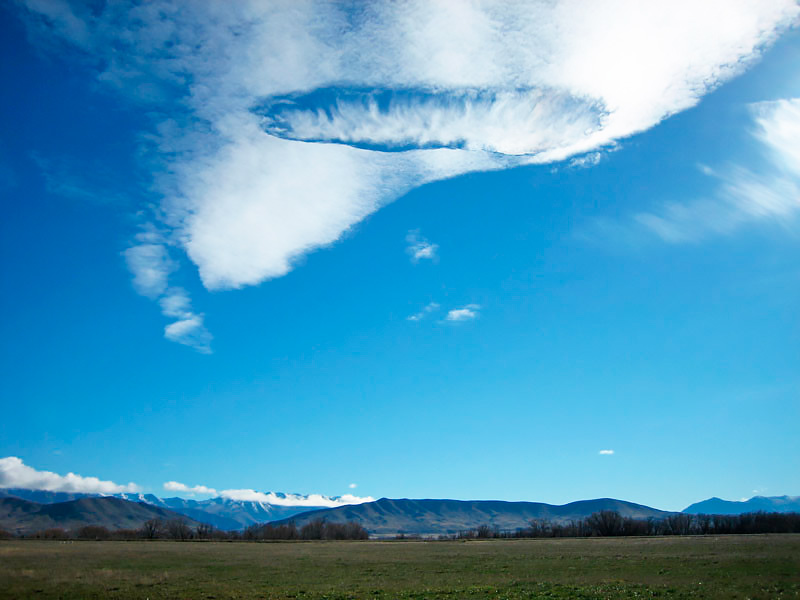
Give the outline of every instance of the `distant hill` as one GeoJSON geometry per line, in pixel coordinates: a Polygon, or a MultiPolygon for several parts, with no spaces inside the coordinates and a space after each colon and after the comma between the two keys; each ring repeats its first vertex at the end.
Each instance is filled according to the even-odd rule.
{"type": "Polygon", "coordinates": [[[757,496],[745,501],[729,501],[714,497],[691,505],[681,512],[691,514],[705,514],[736,515],[761,511],[766,512],[800,512],[800,496],[779,496],[771,497],[757,496]]]}
{"type": "Polygon", "coordinates": [[[89,525],[100,525],[112,530],[121,529],[139,529],[147,520],[154,519],[169,520],[184,517],[190,526],[195,527],[200,523],[176,512],[142,503],[134,502],[112,497],[86,497],[64,502],[48,504],[41,504],[14,497],[0,498],[0,528],[16,534],[29,534],[44,529],[53,528],[74,529],[89,525]]]}
{"type": "Polygon", "coordinates": [[[484,524],[504,530],[514,530],[528,526],[531,520],[536,519],[560,522],[582,519],[597,511],[614,510],[626,517],[641,519],[652,518],[661,519],[672,513],[629,502],[612,499],[602,499],[579,501],[561,505],[527,502],[391,499],[383,498],[374,502],[305,512],[280,522],[294,521],[299,528],[313,520],[322,518],[330,522],[341,522],[354,521],[366,528],[372,535],[383,536],[400,533],[426,535],[449,534],[475,528],[484,524]]]}

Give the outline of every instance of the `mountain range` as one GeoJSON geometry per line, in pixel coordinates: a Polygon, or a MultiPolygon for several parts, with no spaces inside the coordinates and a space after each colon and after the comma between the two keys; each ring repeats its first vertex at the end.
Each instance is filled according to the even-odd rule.
{"type": "Polygon", "coordinates": [[[0,529],[17,534],[28,534],[51,528],[75,529],[88,525],[104,526],[110,530],[127,529],[139,529],[147,520],[158,519],[165,521],[183,517],[189,526],[196,527],[200,523],[176,512],[147,504],[111,497],[87,497],[56,503],[42,504],[15,497],[0,498],[0,529]]]}
{"type": "MultiPolygon", "coordinates": [[[[383,498],[377,501],[331,508],[302,505],[286,506],[264,502],[217,497],[205,500],[178,498],[160,498],[151,494],[124,493],[113,496],[20,489],[0,489],[0,527],[14,532],[26,532],[53,527],[71,528],[89,524],[103,525],[109,528],[136,528],[151,517],[166,520],[183,515],[193,523],[202,522],[224,530],[242,530],[251,525],[294,521],[299,527],[317,518],[332,522],[357,521],[373,535],[384,536],[399,533],[426,535],[458,532],[484,525],[510,530],[528,526],[533,519],[560,522],[582,519],[598,511],[615,510],[625,517],[661,519],[673,513],[621,500],[607,499],[583,500],[562,505],[528,502],[393,499],[383,498]]],[[[690,514],[740,514],[748,512],[800,512],[800,497],[756,497],[746,501],[736,502],[712,498],[689,506],[682,512],[690,514]]],[[[295,496],[301,503],[308,504],[306,497],[295,496]]],[[[282,499],[290,496],[274,495],[282,499]]]]}
{"type": "MultiPolygon", "coordinates": [[[[152,494],[130,493],[114,494],[113,497],[138,503],[142,503],[178,512],[188,517],[224,530],[240,530],[249,526],[287,518],[299,513],[326,507],[320,506],[287,506],[255,501],[240,500],[218,497],[205,500],[186,499],[178,497],[160,498],[152,494]]],[[[15,488],[13,489],[0,489],[0,497],[15,497],[42,504],[52,504],[90,497],[98,497],[98,494],[89,494],[32,490],[15,488]]],[[[287,497],[283,494],[275,494],[279,497],[287,497]]],[[[301,499],[305,497],[294,496],[301,499]]]]}

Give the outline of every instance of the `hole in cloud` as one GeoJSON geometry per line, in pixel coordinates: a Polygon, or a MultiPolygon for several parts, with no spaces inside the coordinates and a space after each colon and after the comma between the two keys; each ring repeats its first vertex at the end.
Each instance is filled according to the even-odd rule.
{"type": "MultiPolygon", "coordinates": [[[[27,2],[25,12],[42,46],[52,48],[54,39],[66,40],[106,65],[97,79],[138,106],[147,105],[155,121],[144,156],[150,156],[162,199],[154,220],[165,239],[140,239],[126,255],[138,291],[158,301],[168,292],[173,265],[163,244],[184,250],[209,290],[239,288],[286,275],[304,255],[334,243],[366,217],[416,186],[470,172],[560,161],[584,154],[576,165],[592,166],[593,153],[694,105],[707,92],[739,73],[799,17],[796,0],[647,3],[598,0],[594,2],[472,3],[468,2],[340,3],[323,2],[189,3],[181,10],[165,10],[161,3],[107,3],[93,12],[65,2],[27,2]]],[[[205,351],[208,338],[197,315],[181,317],[166,330],[167,338],[205,351]]],[[[169,300],[165,312],[192,312],[169,300]]]]}
{"type": "Polygon", "coordinates": [[[343,144],[364,149],[392,152],[420,149],[444,148],[486,151],[512,155],[526,155],[571,145],[601,128],[606,114],[601,102],[548,88],[500,89],[455,89],[434,91],[418,88],[391,89],[325,87],[306,93],[271,97],[254,107],[253,112],[261,117],[261,127],[268,134],[287,140],[343,144]]]}

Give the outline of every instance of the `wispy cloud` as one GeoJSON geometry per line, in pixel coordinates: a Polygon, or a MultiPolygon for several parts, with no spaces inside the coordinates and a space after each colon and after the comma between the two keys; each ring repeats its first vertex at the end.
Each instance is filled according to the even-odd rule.
{"type": "Polygon", "coordinates": [[[48,471],[40,471],[26,465],[20,458],[11,456],[0,459],[0,488],[16,488],[63,492],[110,494],[129,492],[140,492],[140,487],[133,483],[123,485],[93,477],[85,477],[70,472],[65,475],[61,475],[48,471]]]}
{"type": "Polygon", "coordinates": [[[434,260],[437,256],[438,245],[432,243],[422,236],[418,230],[413,230],[408,232],[406,239],[408,245],[406,249],[407,253],[411,256],[411,261],[415,263],[425,259],[434,260]]]}
{"type": "MultiPolygon", "coordinates": [[[[561,160],[600,149],[695,104],[706,92],[738,73],[800,13],[794,0],[643,3],[633,0],[497,3],[369,3],[355,11],[346,3],[176,3],[166,0],[135,4],[110,2],[93,11],[60,0],[22,2],[32,28],[43,32],[42,43],[50,45],[55,36],[69,41],[107,66],[98,79],[160,116],[149,137],[149,156],[160,156],[159,183],[164,199],[154,218],[197,267],[204,285],[211,290],[253,285],[290,272],[298,257],[334,242],[370,214],[418,185],[468,172],[561,160]]],[[[160,249],[130,250],[129,262],[146,294],[158,297],[168,285],[147,268],[166,269],[160,249]]],[[[173,326],[170,338],[180,342],[193,323],[173,326]]]]}
{"type": "Polygon", "coordinates": [[[575,168],[588,168],[596,165],[600,163],[604,155],[602,152],[592,152],[570,160],[569,166],[575,168]]]}
{"type": "Polygon", "coordinates": [[[480,305],[476,304],[469,304],[461,308],[452,309],[448,312],[445,318],[445,321],[454,322],[462,322],[476,319],[479,315],[480,305]]]}
{"type": "Polygon", "coordinates": [[[213,338],[204,325],[204,315],[193,312],[191,308],[191,301],[183,288],[169,288],[159,301],[162,308],[162,312],[165,316],[178,319],[165,327],[165,338],[192,347],[199,352],[207,354],[211,352],[210,344],[213,338]]]}
{"type": "Polygon", "coordinates": [[[177,269],[177,263],[170,257],[167,240],[162,233],[150,227],[136,235],[137,244],[123,252],[129,268],[133,275],[133,285],[139,293],[159,302],[163,316],[176,320],[165,327],[164,335],[166,339],[192,347],[200,353],[211,353],[211,342],[213,338],[204,325],[204,315],[193,312],[190,298],[185,290],[179,287],[169,287],[169,277],[177,269]]]}
{"type": "Polygon", "coordinates": [[[218,494],[216,490],[203,485],[188,486],[182,483],[174,481],[170,481],[163,484],[163,488],[168,491],[178,492],[191,494],[214,495],[218,494]]]}
{"type": "Polygon", "coordinates": [[[61,157],[57,159],[47,158],[40,154],[33,152],[30,157],[38,167],[45,182],[45,186],[48,192],[66,198],[96,204],[112,204],[123,205],[129,203],[129,198],[119,191],[115,181],[120,177],[98,160],[87,162],[79,161],[69,157],[61,157]]]}
{"type": "Polygon", "coordinates": [[[600,450],[598,454],[603,455],[612,455],[615,453],[613,449],[603,449],[605,450],[600,450]]]}
{"type": "Polygon", "coordinates": [[[412,321],[419,321],[423,319],[440,308],[439,304],[435,302],[431,302],[418,312],[408,317],[407,320],[412,321]]]}
{"type": "Polygon", "coordinates": [[[736,165],[717,170],[704,165],[698,167],[708,176],[717,178],[719,182],[714,196],[689,202],[666,204],[656,211],[639,213],[633,218],[638,225],[671,243],[695,242],[711,235],[728,234],[752,222],[772,222],[787,226],[796,225],[800,210],[800,143],[800,99],[786,99],[773,102],[764,102],[751,105],[755,126],[752,134],[762,147],[765,165],[758,172],[736,165]]]}
{"type": "Polygon", "coordinates": [[[347,486],[351,489],[353,489],[357,488],[357,484],[356,483],[352,483],[347,486]]]}
{"type": "Polygon", "coordinates": [[[167,288],[169,275],[176,267],[176,263],[170,259],[166,246],[158,243],[141,243],[123,251],[129,269],[133,275],[133,284],[137,292],[154,300],[164,294],[167,288]]]}

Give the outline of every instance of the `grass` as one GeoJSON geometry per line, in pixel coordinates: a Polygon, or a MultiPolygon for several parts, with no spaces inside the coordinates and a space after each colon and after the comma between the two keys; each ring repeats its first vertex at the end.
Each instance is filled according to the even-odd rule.
{"type": "Polygon", "coordinates": [[[72,542],[17,540],[0,542],[0,598],[190,598],[195,599],[250,598],[342,599],[357,598],[721,598],[800,598],[800,534],[708,537],[555,539],[428,542],[411,541],[234,543],[216,542],[72,542]]]}

